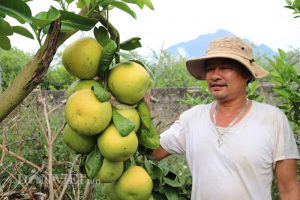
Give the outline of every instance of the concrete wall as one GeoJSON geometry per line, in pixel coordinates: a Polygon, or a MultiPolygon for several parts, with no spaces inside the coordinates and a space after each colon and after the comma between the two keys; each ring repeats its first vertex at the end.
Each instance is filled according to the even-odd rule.
{"type": "MultiPolygon", "coordinates": [[[[158,131],[161,132],[168,128],[179,116],[181,113],[189,108],[187,105],[182,103],[177,100],[184,98],[185,94],[188,93],[193,96],[199,95],[198,88],[158,88],[156,89],[152,89],[150,93],[151,99],[151,108],[152,118],[154,123],[157,127],[158,131]]],[[[59,104],[66,101],[65,91],[56,91],[54,92],[43,92],[49,97],[48,103],[59,104]]],[[[271,86],[266,86],[257,90],[261,92],[267,93],[267,102],[272,100],[271,91],[271,86]]]]}

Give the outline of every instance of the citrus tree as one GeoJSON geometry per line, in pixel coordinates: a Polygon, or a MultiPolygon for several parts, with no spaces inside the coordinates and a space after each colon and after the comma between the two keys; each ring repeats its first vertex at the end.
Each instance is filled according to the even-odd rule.
{"type": "MultiPolygon", "coordinates": [[[[107,183],[106,190],[111,199],[152,199],[188,199],[190,194],[189,185],[185,188],[185,182],[180,181],[177,175],[165,167],[148,159],[148,153],[159,145],[159,136],[154,125],[151,120],[151,113],[143,98],[152,84],[151,73],[141,61],[125,58],[120,63],[122,51],[131,51],[141,46],[139,36],[121,42],[118,30],[110,22],[108,18],[110,10],[119,9],[136,18],[136,14],[129,5],[134,4],[141,8],[146,6],[153,10],[153,6],[150,0],[67,0],[53,1],[60,4],[60,8],[51,7],[47,10],[32,16],[31,10],[26,1],[18,0],[2,0],[0,4],[0,30],[1,48],[7,50],[11,48],[9,37],[15,33],[39,41],[40,47],[35,55],[31,58],[12,82],[0,96],[0,121],[2,122],[42,81],[57,50],[65,41],[78,31],[93,31],[94,37],[84,37],[75,41],[64,49],[62,56],[62,61],[67,71],[77,79],[69,88],[64,113],[66,123],[52,134],[49,116],[51,112],[47,110],[45,98],[41,97],[38,102],[42,104],[45,118],[43,122],[36,116],[37,123],[40,125],[42,134],[46,140],[47,156],[47,169],[44,173],[48,176],[47,184],[49,199],[62,199],[68,185],[68,178],[62,188],[53,176],[54,143],[61,133],[66,146],[73,150],[73,154],[78,154],[80,159],[80,173],[85,174],[89,180],[99,179],[103,183],[107,183]],[[5,16],[13,17],[22,24],[29,24],[32,30],[30,31],[22,26],[11,26],[5,16]],[[68,9],[71,4],[76,4],[80,11],[76,14],[68,9]]],[[[5,152],[23,162],[42,172],[43,168],[5,148],[6,143],[2,142],[2,159],[5,152]]],[[[85,190],[84,197],[88,196],[88,190],[85,190]]],[[[2,135],[5,135],[5,129],[2,129],[2,135]]],[[[29,193],[33,199],[33,194],[29,193]]]]}
{"type": "Polygon", "coordinates": [[[48,11],[43,11],[33,16],[31,10],[26,1],[18,0],[4,0],[0,2],[0,36],[1,42],[0,47],[7,50],[11,48],[9,36],[15,34],[19,34],[26,37],[37,40],[41,46],[31,60],[25,65],[20,73],[12,83],[0,96],[0,121],[2,121],[41,81],[45,75],[58,47],[62,45],[66,40],[78,31],[88,31],[93,29],[96,37],[101,37],[100,34],[108,34],[109,41],[104,48],[107,54],[111,53],[111,61],[113,58],[119,63],[119,56],[116,52],[120,52],[120,49],[127,50],[131,50],[140,46],[139,38],[136,37],[120,43],[119,31],[108,21],[108,13],[111,8],[119,9],[127,13],[136,19],[136,14],[127,4],[134,4],[141,8],[147,7],[154,9],[150,0],[125,0],[121,1],[109,0],[80,0],[52,1],[60,3],[60,9],[51,6],[48,11]],[[5,17],[8,16],[14,18],[21,24],[29,24],[32,30],[30,31],[22,26],[11,26],[5,17]],[[69,5],[75,3],[80,10],[77,14],[68,10],[69,5]]]}

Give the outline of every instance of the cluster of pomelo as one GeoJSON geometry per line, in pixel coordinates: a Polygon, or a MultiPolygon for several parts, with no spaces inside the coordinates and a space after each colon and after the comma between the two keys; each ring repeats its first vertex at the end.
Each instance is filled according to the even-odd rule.
{"type": "Polygon", "coordinates": [[[85,37],[75,41],[65,48],[62,55],[62,61],[67,71],[74,76],[78,78],[70,87],[67,91],[67,100],[65,108],[65,117],[67,124],[63,131],[63,139],[66,144],[77,153],[87,155],[96,150],[102,156],[98,157],[93,162],[100,166],[88,166],[87,170],[94,171],[94,173],[89,173],[90,178],[99,179],[102,183],[106,183],[105,187],[109,197],[112,199],[129,200],[147,200],[152,198],[153,181],[147,172],[143,167],[131,164],[130,167],[125,167],[124,162],[134,155],[138,149],[140,144],[147,148],[156,148],[159,144],[159,137],[151,121],[149,109],[142,99],[151,85],[151,79],[148,73],[141,64],[131,61],[118,63],[109,70],[106,83],[107,87],[103,87],[97,78],[99,74],[98,66],[102,57],[102,52],[103,48],[93,37],[85,37]]]}

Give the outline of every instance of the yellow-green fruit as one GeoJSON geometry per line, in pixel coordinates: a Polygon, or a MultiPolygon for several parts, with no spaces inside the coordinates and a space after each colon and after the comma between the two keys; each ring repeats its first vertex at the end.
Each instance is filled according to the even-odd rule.
{"type": "Polygon", "coordinates": [[[147,91],[150,87],[152,82],[148,73],[144,67],[134,62],[124,62],[116,65],[109,73],[108,81],[108,85],[109,89],[114,97],[119,101],[126,104],[135,104],[142,99],[147,91]]]}
{"type": "Polygon", "coordinates": [[[108,126],[98,138],[97,142],[99,150],[104,157],[112,161],[124,161],[126,160],[136,152],[138,145],[138,139],[135,133],[135,132],[132,131],[128,136],[122,137],[116,128],[113,124],[112,124],[108,126]]]}
{"type": "Polygon", "coordinates": [[[154,195],[149,195],[151,196],[147,199],[150,200],[155,200],[153,196],[154,195]]]}
{"type": "Polygon", "coordinates": [[[117,162],[111,161],[105,158],[104,159],[102,165],[97,174],[95,178],[100,180],[103,183],[110,183],[116,181],[122,174],[124,165],[122,161],[121,162],[117,162]]]}
{"type": "Polygon", "coordinates": [[[104,192],[106,193],[110,200],[121,200],[116,193],[115,188],[115,182],[113,183],[105,183],[104,186],[104,192]]]}
{"type": "Polygon", "coordinates": [[[112,116],[112,107],[109,101],[105,102],[100,102],[96,97],[94,93],[91,89],[82,89],[72,94],[67,101],[65,108],[65,117],[67,122],[71,129],[80,134],[88,136],[95,135],[99,133],[105,129],[109,124],[111,120],[112,116]]]}
{"type": "Polygon", "coordinates": [[[131,166],[124,172],[120,178],[116,183],[115,188],[115,190],[117,194],[120,198],[122,200],[148,200],[152,192],[153,187],[153,183],[151,178],[145,169],[139,166],[131,166]]]}
{"type": "Polygon", "coordinates": [[[134,123],[135,125],[135,127],[133,131],[136,133],[138,131],[140,124],[140,118],[138,113],[136,109],[132,108],[128,109],[118,109],[117,111],[124,117],[128,119],[134,123]]]}
{"type": "Polygon", "coordinates": [[[87,136],[83,136],[79,134],[74,131],[67,125],[66,125],[63,131],[63,140],[66,144],[68,146],[73,150],[78,153],[80,153],[84,154],[89,152],[93,149],[95,144],[96,144],[96,139],[95,137],[87,136]]]}
{"type": "Polygon", "coordinates": [[[68,72],[74,76],[80,79],[91,79],[98,75],[98,66],[100,61],[103,48],[94,38],[90,37],[84,37],[73,42],[64,49],[62,56],[62,60],[63,64],[68,72]]]}
{"type": "Polygon", "coordinates": [[[90,89],[94,86],[102,87],[101,86],[101,84],[95,80],[91,79],[92,80],[77,80],[73,82],[67,90],[67,99],[75,92],[82,89],[90,89]]]}

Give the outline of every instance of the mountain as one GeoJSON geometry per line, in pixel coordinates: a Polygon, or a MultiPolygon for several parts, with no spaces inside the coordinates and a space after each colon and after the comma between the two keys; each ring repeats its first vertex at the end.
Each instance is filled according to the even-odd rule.
{"type": "MultiPolygon", "coordinates": [[[[183,55],[188,58],[190,58],[199,57],[204,55],[209,44],[212,40],[222,37],[229,36],[234,36],[234,34],[226,30],[220,29],[214,33],[210,33],[202,35],[201,35],[194,39],[186,42],[181,42],[170,47],[166,49],[167,52],[171,54],[179,54],[183,55]]],[[[253,49],[254,55],[264,55],[270,57],[278,53],[274,51],[269,47],[264,44],[257,45],[255,43],[253,49]]],[[[253,44],[254,43],[248,40],[249,39],[244,38],[246,41],[253,44]]]]}

